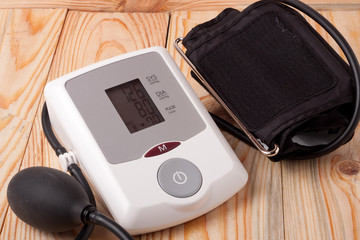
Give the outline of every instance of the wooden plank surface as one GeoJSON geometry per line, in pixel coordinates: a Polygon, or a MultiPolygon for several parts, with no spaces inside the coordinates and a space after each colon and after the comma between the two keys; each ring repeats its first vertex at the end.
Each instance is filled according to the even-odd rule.
{"type": "MultiPolygon", "coordinates": [[[[360,239],[360,160],[359,162],[360,135],[358,130],[352,141],[339,149],[321,158],[305,161],[286,161],[282,162],[283,195],[285,239],[342,239],[351,240],[360,239]]],[[[360,58],[360,11],[327,11],[321,13],[334,24],[347,40],[353,49],[358,59],[360,58]]],[[[324,30],[313,24],[326,40],[340,53],[339,48],[324,30]]]]}
{"type": "MultiPolygon", "coordinates": [[[[189,68],[174,50],[172,43],[176,37],[183,36],[194,26],[217,15],[221,10],[196,12],[173,12],[169,21],[169,13],[98,13],[71,11],[47,9],[34,11],[26,10],[0,10],[0,27],[1,31],[0,56],[2,76],[11,76],[0,80],[0,167],[1,193],[0,197],[1,225],[0,239],[72,239],[80,229],[59,234],[46,233],[30,227],[18,219],[8,208],[5,198],[6,187],[11,176],[21,168],[37,165],[59,168],[56,157],[45,140],[40,125],[40,111],[42,91],[46,79],[51,80],[91,63],[130,51],[156,45],[165,46],[166,41],[169,51],[206,107],[211,111],[229,119],[222,109],[190,76],[189,68]]],[[[226,137],[249,173],[249,182],[241,191],[225,203],[207,214],[181,225],[161,231],[137,236],[136,239],[154,239],[158,240],[177,239],[300,239],[359,239],[360,219],[360,187],[359,134],[356,134],[351,142],[338,150],[324,157],[307,161],[286,161],[279,163],[272,163],[255,150],[224,133],[226,137]]],[[[360,56],[360,11],[326,11],[321,13],[335,24],[348,40],[358,56],[360,56]]],[[[97,227],[91,239],[115,239],[112,234],[102,228],[97,227]]],[[[328,41],[329,36],[316,26],[328,41]]]]}
{"type": "MultiPolygon", "coordinates": [[[[206,221],[206,230],[210,232],[206,236],[211,239],[284,239],[283,232],[282,204],[281,171],[281,165],[271,162],[254,149],[247,146],[225,133],[228,140],[249,173],[249,177],[248,184],[235,197],[237,201],[235,206],[227,207],[228,212],[216,211],[205,216],[211,220],[206,221]],[[218,228],[214,222],[213,218],[218,219],[225,218],[229,226],[237,226],[236,232],[227,235],[227,228],[218,228]],[[223,232],[223,237],[218,238],[217,232],[223,232]],[[235,214],[236,218],[230,218],[231,214],[235,214]],[[209,231],[215,229],[217,231],[209,231]],[[256,223],[261,222],[261,224],[256,223]]],[[[178,37],[184,36],[195,26],[216,16],[220,11],[210,11],[206,12],[174,12],[171,17],[171,22],[169,28],[168,49],[182,71],[208,110],[229,120],[230,120],[219,105],[196,81],[191,78],[189,67],[176,51],[173,46],[174,40],[178,37]]],[[[200,232],[205,230],[200,228],[194,228],[192,232],[200,232]]],[[[220,209],[225,208],[222,205],[220,209]]]]}
{"type": "Polygon", "coordinates": [[[3,226],[4,218],[8,210],[8,205],[6,199],[6,193],[7,185],[12,176],[18,171],[28,142],[31,129],[37,109],[38,104],[49,70],[51,63],[66,14],[66,10],[22,10],[0,10],[0,58],[1,62],[0,69],[0,154],[0,226],[3,226]]]}
{"type": "MultiPolygon", "coordinates": [[[[0,8],[64,8],[83,11],[96,11],[119,12],[143,12],[176,11],[212,11],[229,7],[237,8],[249,5],[256,1],[252,0],[201,0],[197,1],[189,0],[131,0],[127,1],[121,0],[4,0],[0,2],[0,8]]],[[[336,0],[304,0],[304,2],[318,9],[339,9],[360,8],[360,4],[359,0],[344,0],[340,1],[336,0]]]]}
{"type": "Polygon", "coordinates": [[[67,16],[62,35],[57,50],[49,78],[51,80],[82,67],[101,60],[128,52],[152,46],[165,46],[168,21],[168,13],[162,13],[95,13],[87,12],[69,11],[67,16]]]}
{"type": "MultiPolygon", "coordinates": [[[[101,60],[127,52],[152,46],[165,46],[169,14],[165,13],[132,14],[122,13],[97,13],[69,11],[66,18],[61,35],[48,77],[49,81],[82,67],[101,60]]],[[[55,155],[44,138],[41,128],[41,123],[40,110],[42,106],[42,100],[36,117],[34,123],[24,157],[22,167],[35,166],[47,166],[59,168],[57,157],[55,155]]],[[[19,239],[46,239],[50,238],[63,239],[73,239],[79,231],[80,227],[74,231],[58,234],[47,233],[31,228],[21,221],[17,219],[12,211],[8,211],[1,235],[2,239],[18,238],[19,239]]],[[[93,239],[109,239],[113,238],[112,233],[98,226],[92,236],[93,239]]],[[[33,107],[37,110],[37,106],[33,107]]],[[[99,207],[104,211],[104,208],[99,207]]]]}

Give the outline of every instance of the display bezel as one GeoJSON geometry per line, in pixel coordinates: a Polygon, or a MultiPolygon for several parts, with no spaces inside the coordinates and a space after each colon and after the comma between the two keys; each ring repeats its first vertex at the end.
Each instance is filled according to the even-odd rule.
{"type": "Polygon", "coordinates": [[[160,54],[156,52],[149,52],[115,62],[90,71],[69,80],[65,83],[65,88],[104,155],[108,162],[115,164],[122,163],[139,159],[151,148],[163,142],[172,141],[185,141],[204,130],[206,126],[204,122],[177,80],[168,65],[160,54]],[[164,118],[163,122],[141,130],[131,134],[106,93],[105,90],[119,85],[135,79],[139,79],[164,118]]]}

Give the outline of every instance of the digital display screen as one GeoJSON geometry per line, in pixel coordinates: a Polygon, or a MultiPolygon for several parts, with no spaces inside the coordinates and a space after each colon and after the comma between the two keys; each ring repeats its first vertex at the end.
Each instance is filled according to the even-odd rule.
{"type": "Polygon", "coordinates": [[[120,116],[124,122],[130,133],[134,133],[162,122],[165,121],[163,117],[142,84],[139,79],[136,79],[105,90],[106,93],[120,116]]]}

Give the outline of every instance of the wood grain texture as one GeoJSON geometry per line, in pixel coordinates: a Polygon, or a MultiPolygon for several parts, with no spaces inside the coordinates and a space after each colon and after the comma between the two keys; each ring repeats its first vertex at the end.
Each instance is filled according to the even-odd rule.
{"type": "MultiPolygon", "coordinates": [[[[70,11],[66,14],[66,10],[0,10],[0,73],[10,77],[0,79],[0,218],[1,228],[0,239],[73,239],[81,228],[59,234],[46,233],[30,227],[17,218],[8,208],[5,198],[5,192],[9,180],[19,169],[36,165],[59,168],[57,159],[43,136],[40,121],[40,110],[43,102],[42,91],[46,79],[51,80],[89,64],[130,51],[156,45],[165,46],[169,17],[168,13],[97,13],[70,11]]],[[[162,231],[136,236],[136,239],[162,240],[245,239],[360,239],[360,168],[359,153],[360,137],[357,132],[352,141],[338,150],[324,157],[307,161],[285,161],[281,163],[272,163],[258,152],[242,143],[225,132],[226,138],[249,173],[249,181],[241,191],[223,204],[207,214],[188,222],[162,231]]],[[[190,76],[190,69],[175,51],[172,45],[175,38],[186,35],[196,24],[209,20],[218,14],[221,10],[196,12],[175,12],[171,15],[167,40],[167,48],[206,107],[211,111],[229,120],[229,116],[224,111],[190,76]]],[[[335,24],[348,40],[358,57],[360,56],[360,11],[323,11],[322,14],[335,24]]],[[[96,227],[91,239],[116,239],[111,233],[100,227],[96,227]]],[[[338,48],[324,31],[314,24],[315,28],[337,49],[338,48]]]]}
{"type": "MultiPolygon", "coordinates": [[[[285,238],[290,239],[360,239],[360,173],[359,150],[360,138],[358,130],[352,141],[334,152],[318,159],[306,161],[285,161],[282,164],[285,238]]],[[[333,23],[348,41],[358,58],[360,57],[360,37],[359,33],[360,19],[360,11],[330,11],[321,13],[333,23]]],[[[339,48],[322,29],[315,25],[315,27],[330,44],[343,56],[339,48]]]]}
{"type": "Polygon", "coordinates": [[[43,87],[46,81],[51,63],[66,14],[66,10],[22,10],[0,10],[0,59],[1,63],[0,68],[0,141],[0,225],[3,226],[4,217],[8,209],[6,198],[6,192],[8,183],[12,176],[19,170],[37,109],[43,87]]]}
{"type": "MultiPolygon", "coordinates": [[[[345,38],[348,42],[353,50],[357,58],[360,59],[360,33],[359,29],[360,23],[360,11],[347,10],[349,11],[319,11],[322,15],[332,23],[345,38]]],[[[313,20],[306,16],[304,16],[305,18],[322,36],[339,55],[346,60],[345,57],[340,48],[327,32],[317,24],[313,20]]]]}
{"type": "Polygon", "coordinates": [[[359,183],[360,175],[359,171],[360,167],[358,147],[359,143],[358,134],[356,134],[355,139],[350,143],[338,150],[322,158],[298,162],[293,162],[287,161],[283,163],[283,180],[284,202],[285,235],[287,239],[359,239],[360,219],[360,190],[359,183]],[[298,226],[302,226],[299,230],[298,226]]]}
{"type": "MultiPolygon", "coordinates": [[[[69,72],[98,61],[130,51],[153,46],[165,46],[166,37],[168,22],[168,13],[148,14],[104,13],[96,13],[78,12],[70,11],[67,15],[51,68],[48,72],[48,81],[52,80],[69,72]]],[[[34,166],[47,166],[59,169],[58,161],[43,135],[41,127],[41,119],[40,115],[42,104],[44,100],[42,99],[35,119],[31,131],[23,160],[22,168],[34,166]]],[[[74,239],[81,228],[59,234],[46,233],[42,231],[30,227],[16,217],[12,211],[8,211],[6,217],[1,234],[1,239],[74,239]]],[[[101,227],[97,227],[91,239],[114,239],[114,236],[108,231],[101,227]]],[[[104,207],[100,205],[100,209],[104,212],[104,207]]]]}
{"type": "MultiPolygon", "coordinates": [[[[199,234],[205,231],[207,235],[197,238],[189,238],[185,235],[184,239],[284,239],[283,233],[281,173],[281,168],[280,164],[272,163],[258,152],[239,141],[228,134],[224,133],[228,141],[231,145],[244,165],[249,174],[248,184],[234,197],[223,205],[206,215],[206,219],[211,218],[203,227],[199,226],[192,229],[192,234],[199,234]],[[219,228],[219,221],[224,225],[219,228]]],[[[177,37],[184,36],[195,26],[216,16],[220,11],[209,11],[207,12],[174,12],[171,17],[168,40],[168,49],[182,71],[208,110],[229,120],[229,117],[214,99],[194,80],[190,77],[190,68],[175,50],[173,46],[173,42],[177,37]]],[[[190,223],[185,223],[185,226],[190,223]]]]}
{"type": "MultiPolygon", "coordinates": [[[[360,186],[358,180],[360,176],[359,169],[360,169],[358,151],[359,138],[357,134],[351,143],[335,152],[322,158],[308,161],[287,161],[277,164],[268,164],[276,170],[264,171],[270,166],[265,167],[266,158],[258,162],[259,156],[252,156],[250,151],[240,144],[241,150],[234,148],[238,154],[242,154],[240,158],[250,173],[249,183],[246,188],[239,193],[245,199],[251,199],[250,203],[255,206],[256,214],[248,214],[248,218],[244,221],[235,221],[231,224],[236,224],[239,233],[245,233],[245,235],[239,235],[239,239],[283,239],[359,239],[360,224],[359,217],[359,200],[360,186]],[[257,200],[253,195],[247,196],[249,187],[253,187],[255,193],[264,188],[272,188],[269,194],[265,194],[257,200]],[[266,178],[274,173],[272,181],[263,180],[262,184],[256,183],[253,179],[266,178]],[[266,228],[266,223],[272,223],[271,228],[266,228]],[[265,215],[268,209],[272,209],[271,214],[265,215]],[[283,210],[284,222],[282,214],[273,215],[283,210]],[[252,223],[259,228],[252,230],[252,223]],[[273,202],[283,205],[283,209],[278,205],[273,202]],[[270,205],[265,206],[270,200],[270,205]]],[[[360,11],[322,11],[321,14],[331,21],[348,40],[356,55],[360,57],[360,41],[359,37],[360,11]]],[[[183,36],[198,22],[203,22],[212,17],[210,12],[202,12],[198,15],[194,12],[175,12],[172,17],[169,33],[169,43],[171,44],[176,37],[183,36]]],[[[171,45],[169,45],[169,50],[176,60],[187,78],[191,79],[188,66],[180,58],[171,45]]],[[[335,49],[344,57],[339,48],[326,32],[306,16],[310,22],[335,49]]],[[[204,102],[206,107],[215,111],[220,111],[217,105],[211,98],[204,102]]],[[[190,80],[202,99],[206,98],[206,92],[202,91],[195,81],[190,80]]],[[[243,204],[241,210],[250,212],[249,204],[243,204]]],[[[229,142],[236,141],[228,137],[229,142]]],[[[221,219],[221,214],[216,217],[221,219]]]]}
{"type": "MultiPolygon", "coordinates": [[[[339,149],[321,158],[305,161],[283,161],[282,166],[285,239],[342,239],[351,240],[360,239],[360,163],[359,159],[360,135],[358,130],[352,141],[339,149]]],[[[348,41],[358,58],[360,57],[360,37],[359,33],[360,21],[360,11],[329,11],[321,13],[335,25],[348,41]]],[[[315,27],[330,44],[344,57],[339,48],[324,30],[315,25],[315,27]]]]}
{"type": "MultiPolygon", "coordinates": [[[[229,7],[237,8],[246,6],[256,1],[253,0],[227,0],[223,1],[219,0],[201,0],[197,1],[189,0],[112,0],[62,0],[64,1],[56,0],[5,0],[0,2],[0,8],[65,8],[73,10],[87,11],[124,12],[155,12],[188,11],[212,11],[229,7]]],[[[342,0],[341,2],[337,0],[304,0],[304,2],[318,9],[349,9],[360,8],[360,2],[357,0],[342,0]]]]}
{"type": "Polygon", "coordinates": [[[111,12],[113,11],[117,11],[123,0],[5,0],[0,2],[0,8],[22,8],[20,9],[27,8],[46,8],[44,9],[53,8],[65,8],[74,10],[89,11],[107,11],[111,12]]]}
{"type": "MultiPolygon", "coordinates": [[[[39,120],[41,117],[41,107],[39,107],[36,115],[36,119],[33,123],[31,129],[31,133],[29,137],[25,152],[21,157],[22,161],[20,169],[23,169],[34,166],[46,166],[54,168],[60,168],[57,157],[54,152],[48,144],[42,130],[41,123],[39,120]]],[[[59,234],[54,234],[40,231],[22,222],[10,209],[6,215],[5,221],[1,232],[0,239],[52,239],[60,235],[62,239],[74,239],[76,235],[76,230],[71,232],[67,232],[59,234]]],[[[40,102],[43,103],[43,98],[40,102]]],[[[19,170],[19,166],[17,170],[19,170]]]]}
{"type": "Polygon", "coordinates": [[[68,14],[64,28],[63,35],[60,41],[54,61],[54,66],[51,70],[49,79],[53,79],[82,67],[101,60],[127,52],[152,46],[165,46],[168,20],[168,13],[152,13],[94,13],[71,11],[68,14]]]}
{"type": "MultiPolygon", "coordinates": [[[[228,0],[224,1],[214,0],[203,0],[199,1],[185,0],[164,0],[154,1],[152,6],[148,5],[147,8],[143,8],[140,4],[141,0],[135,0],[133,1],[125,2],[123,7],[123,11],[188,11],[214,11],[225,8],[229,7],[236,8],[242,8],[247,6],[255,2],[254,0],[249,0],[243,1],[237,0],[228,0]]],[[[340,2],[335,0],[302,0],[306,3],[317,9],[339,9],[360,8],[360,2],[357,0],[345,0],[340,2]]]]}
{"type": "MultiPolygon", "coordinates": [[[[40,101],[39,108],[32,126],[25,152],[22,157],[22,163],[20,167],[20,170],[30,167],[37,166],[42,166],[60,169],[58,158],[48,143],[44,135],[41,124],[41,111],[44,101],[43,96],[40,101]]],[[[82,225],[71,231],[59,233],[53,233],[41,231],[26,224],[18,218],[16,216],[11,210],[7,211],[0,236],[0,239],[19,239],[23,240],[27,239],[32,240],[62,239],[66,240],[74,239],[81,230],[82,225]]],[[[117,239],[108,231],[100,227],[96,227],[96,231],[92,235],[92,239],[117,239]]],[[[98,204],[99,210],[109,215],[102,204],[98,204]]]]}

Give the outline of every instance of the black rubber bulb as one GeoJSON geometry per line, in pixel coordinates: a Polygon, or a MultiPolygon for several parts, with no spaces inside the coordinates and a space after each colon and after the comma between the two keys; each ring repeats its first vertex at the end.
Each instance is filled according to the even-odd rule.
{"type": "Polygon", "coordinates": [[[44,167],[31,167],[19,172],[13,177],[8,186],[7,192],[7,196],[9,204],[14,213],[22,220],[33,227],[43,230],[53,232],[59,232],[71,230],[81,224],[81,216],[83,209],[90,205],[88,197],[85,191],[77,181],[65,173],[55,169],[44,167]]]}

